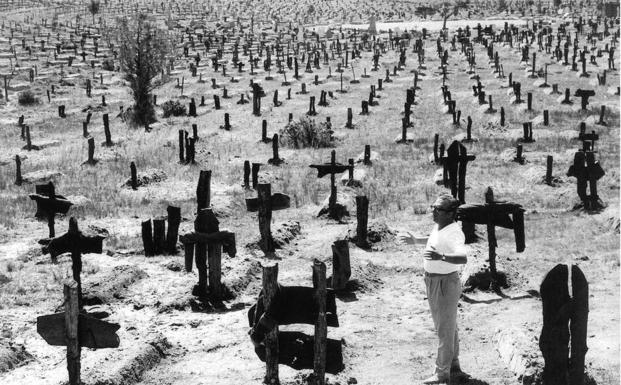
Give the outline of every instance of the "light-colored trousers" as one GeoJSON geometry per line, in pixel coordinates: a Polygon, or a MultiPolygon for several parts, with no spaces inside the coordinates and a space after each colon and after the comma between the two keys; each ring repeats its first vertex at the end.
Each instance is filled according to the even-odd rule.
{"type": "Polygon", "coordinates": [[[457,306],[462,291],[460,279],[458,271],[447,275],[441,275],[425,273],[425,278],[426,292],[435,328],[439,340],[436,363],[436,373],[442,376],[449,376],[451,367],[459,367],[459,345],[457,327],[457,306]]]}

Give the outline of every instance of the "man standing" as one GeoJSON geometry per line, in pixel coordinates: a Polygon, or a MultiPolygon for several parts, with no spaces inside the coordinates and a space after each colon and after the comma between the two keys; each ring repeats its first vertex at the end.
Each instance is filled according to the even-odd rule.
{"type": "MultiPolygon", "coordinates": [[[[456,213],[460,202],[448,194],[441,194],[432,205],[434,226],[432,231],[427,241],[425,250],[423,254],[424,262],[426,293],[438,339],[438,349],[434,374],[422,382],[426,384],[434,384],[449,383],[451,377],[462,377],[467,376],[461,370],[459,362],[459,345],[457,329],[457,307],[461,292],[461,284],[459,274],[460,265],[467,263],[467,249],[465,245],[465,236],[456,220],[456,213]]],[[[409,234],[400,236],[407,243],[419,243],[425,240],[409,234]]]]}

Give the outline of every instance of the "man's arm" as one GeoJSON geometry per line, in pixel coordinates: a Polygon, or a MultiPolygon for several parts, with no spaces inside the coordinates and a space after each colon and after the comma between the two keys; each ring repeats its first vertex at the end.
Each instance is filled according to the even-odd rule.
{"type": "Polygon", "coordinates": [[[457,253],[444,254],[437,252],[433,246],[424,252],[423,257],[429,260],[441,260],[453,264],[467,264],[467,257],[464,251],[455,252],[457,253]]]}

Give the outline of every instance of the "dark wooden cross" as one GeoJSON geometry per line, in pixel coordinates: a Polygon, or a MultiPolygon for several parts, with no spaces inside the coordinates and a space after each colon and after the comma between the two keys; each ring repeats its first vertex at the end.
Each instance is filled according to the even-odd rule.
{"type": "Polygon", "coordinates": [[[49,182],[48,184],[35,186],[35,194],[30,194],[29,197],[37,203],[37,209],[35,214],[35,218],[42,219],[47,219],[49,230],[49,238],[55,238],[54,219],[56,214],[66,214],[73,203],[67,200],[64,196],[55,194],[55,189],[53,183],[49,182]]]}
{"type": "Polygon", "coordinates": [[[568,287],[568,265],[559,264],[548,272],[541,285],[540,290],[543,314],[543,325],[539,341],[539,346],[545,362],[543,377],[545,384],[554,385],[577,384],[584,384],[584,363],[587,350],[587,332],[589,301],[589,292],[588,283],[581,269],[576,265],[571,265],[571,284],[572,294],[570,298],[568,287]]]}
{"type": "Polygon", "coordinates": [[[458,207],[457,218],[463,222],[487,225],[490,270],[492,277],[492,288],[497,291],[500,289],[498,285],[498,275],[496,267],[496,252],[497,242],[495,232],[495,226],[513,229],[514,233],[517,252],[522,252],[525,248],[524,219],[524,210],[521,205],[516,203],[500,201],[495,201],[492,190],[489,186],[485,194],[485,204],[463,204],[458,207]]]}
{"type": "Polygon", "coordinates": [[[231,257],[235,257],[236,253],[236,249],[235,234],[227,231],[219,231],[219,222],[211,208],[205,208],[199,210],[194,223],[194,232],[187,233],[178,237],[184,246],[185,254],[185,263],[186,271],[190,272],[192,269],[192,262],[195,261],[198,272],[199,278],[198,284],[193,288],[192,294],[202,298],[209,298],[217,301],[222,299],[223,293],[223,288],[221,282],[221,255],[223,250],[231,257]]]}
{"type": "Polygon", "coordinates": [[[460,141],[453,141],[446,151],[446,156],[440,159],[443,166],[443,170],[444,186],[451,189],[451,194],[458,199],[461,203],[465,203],[465,185],[466,171],[468,162],[476,159],[476,155],[467,155],[467,149],[460,141]]]}
{"type": "Polygon", "coordinates": [[[581,98],[581,107],[582,111],[587,109],[588,101],[589,97],[594,96],[595,92],[592,90],[587,90],[577,89],[574,95],[581,98]]]}
{"type": "Polygon", "coordinates": [[[595,151],[584,151],[580,150],[575,153],[574,158],[574,163],[569,168],[566,176],[572,176],[577,178],[577,192],[580,199],[585,210],[598,210],[604,207],[597,193],[597,181],[603,177],[605,173],[598,161],[595,160],[595,151]],[[589,194],[587,194],[587,183],[589,186],[589,194]]]}
{"type": "Polygon", "coordinates": [[[290,196],[280,193],[271,194],[271,184],[257,184],[257,190],[258,197],[246,199],[246,203],[247,211],[252,212],[258,212],[259,222],[259,228],[261,237],[259,245],[261,249],[267,257],[275,257],[275,247],[273,238],[271,232],[271,225],[272,211],[286,209],[290,207],[290,196]]]}
{"type": "Polygon", "coordinates": [[[41,316],[37,317],[37,332],[50,346],[67,346],[67,366],[69,381],[69,385],[81,385],[80,377],[81,357],[81,348],[85,347],[93,349],[114,348],[119,346],[119,337],[116,333],[120,325],[103,321],[80,312],[79,299],[79,284],[73,280],[64,284],[64,312],[41,316]]]}
{"type": "Polygon", "coordinates": [[[330,194],[328,211],[329,217],[336,220],[340,220],[343,213],[339,213],[336,206],[337,200],[337,191],[335,179],[335,175],[338,173],[342,173],[350,169],[354,165],[347,165],[336,163],[336,159],[335,150],[331,150],[331,159],[330,163],[310,165],[311,168],[317,169],[318,173],[318,178],[322,178],[324,176],[329,174],[331,178],[330,185],[331,190],[330,194]]]}
{"type": "Polygon", "coordinates": [[[80,275],[82,270],[82,253],[101,253],[104,236],[100,235],[84,235],[78,228],[77,220],[72,216],[69,220],[69,227],[68,232],[61,236],[51,239],[47,245],[43,247],[43,252],[50,254],[53,262],[57,263],[57,257],[62,254],[67,252],[71,252],[73,280],[77,281],[79,301],[81,307],[81,279],[80,275]]]}

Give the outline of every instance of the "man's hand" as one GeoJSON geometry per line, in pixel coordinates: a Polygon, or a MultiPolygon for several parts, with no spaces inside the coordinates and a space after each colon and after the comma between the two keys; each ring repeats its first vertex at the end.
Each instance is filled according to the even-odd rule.
{"type": "Polygon", "coordinates": [[[430,248],[424,251],[423,257],[428,260],[440,260],[444,257],[443,256],[442,254],[437,252],[435,248],[431,245],[430,248]]]}
{"type": "Polygon", "coordinates": [[[262,341],[258,340],[261,338],[258,334],[259,334],[255,328],[253,328],[248,331],[248,335],[249,334],[252,344],[253,342],[254,347],[257,348],[261,346],[262,345],[262,341]]]}
{"type": "Polygon", "coordinates": [[[397,233],[396,238],[396,243],[401,245],[405,244],[409,244],[412,243],[412,236],[409,232],[405,231],[401,231],[397,233]]]}

